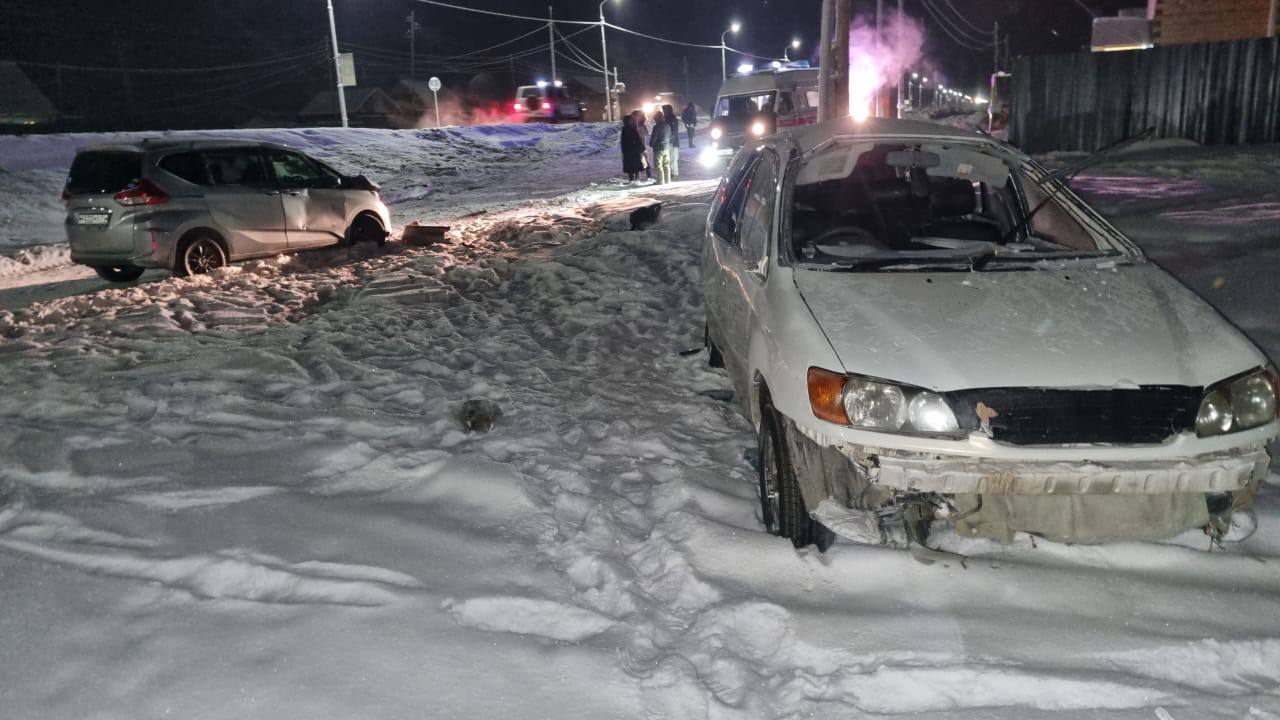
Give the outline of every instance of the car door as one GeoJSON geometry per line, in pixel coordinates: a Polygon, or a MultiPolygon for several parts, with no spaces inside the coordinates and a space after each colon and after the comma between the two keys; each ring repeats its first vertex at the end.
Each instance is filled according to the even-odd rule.
{"type": "Polygon", "coordinates": [[[768,256],[777,201],[777,182],[779,175],[778,156],[769,148],[760,152],[757,160],[740,189],[741,209],[736,223],[737,251],[726,265],[728,280],[723,306],[725,314],[723,321],[732,346],[729,350],[735,357],[743,388],[750,380],[750,343],[761,313],[758,305],[764,298],[764,285],[767,278],[768,256]]]}
{"type": "Polygon", "coordinates": [[[208,185],[204,192],[205,201],[212,219],[225,236],[232,259],[280,253],[288,249],[281,196],[270,176],[260,150],[255,147],[210,148],[201,151],[208,177],[208,185]]]}
{"type": "Polygon", "coordinates": [[[730,373],[737,382],[745,372],[742,351],[748,340],[737,335],[743,331],[742,323],[738,321],[743,303],[743,291],[741,284],[746,265],[741,244],[741,225],[752,178],[760,158],[759,153],[743,153],[735,161],[728,174],[712,218],[709,265],[713,266],[715,281],[704,288],[709,319],[722,336],[716,339],[730,373]]]}
{"type": "Polygon", "coordinates": [[[340,177],[298,152],[268,147],[265,152],[276,182],[280,188],[289,247],[293,249],[331,245],[340,241],[346,230],[345,191],[340,188],[340,177]]]}

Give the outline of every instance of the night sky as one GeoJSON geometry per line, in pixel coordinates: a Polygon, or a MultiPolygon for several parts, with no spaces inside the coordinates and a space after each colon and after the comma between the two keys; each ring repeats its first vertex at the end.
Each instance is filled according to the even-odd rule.
{"type": "MultiPolygon", "coordinates": [[[[324,0],[222,0],[215,2],[136,0],[125,3],[78,0],[19,1],[0,6],[0,59],[64,67],[23,66],[59,107],[95,127],[231,127],[254,117],[291,117],[312,95],[332,87],[331,64],[326,55],[328,32],[324,0]],[[255,66],[198,73],[110,72],[85,68],[104,67],[155,69],[222,67],[243,64],[255,66]]],[[[341,47],[356,53],[361,85],[386,85],[410,74],[406,16],[414,10],[421,28],[417,36],[417,78],[440,75],[449,87],[500,98],[509,96],[512,82],[525,83],[550,73],[546,52],[478,67],[489,56],[531,50],[545,41],[545,31],[476,58],[452,59],[538,28],[534,23],[491,18],[402,0],[334,0],[341,47]]],[[[793,36],[804,41],[798,57],[812,54],[820,20],[821,0],[773,0],[714,2],[695,0],[611,0],[605,10],[610,21],[638,31],[682,41],[714,45],[731,20],[743,22],[743,31],[728,44],[759,55],[778,56],[793,36]]],[[[976,27],[989,27],[996,19],[1011,32],[1013,54],[1074,51],[1089,43],[1089,13],[1074,0],[950,0],[976,27]]],[[[685,90],[686,61],[691,95],[706,104],[719,85],[719,50],[676,47],[610,32],[610,62],[634,91],[685,90]]],[[[991,52],[965,49],[951,42],[918,0],[907,0],[906,12],[926,27],[926,71],[946,77],[950,85],[976,91],[992,68],[991,52]]],[[[558,19],[595,19],[598,0],[454,0],[461,5],[545,17],[549,3],[558,19]]],[[[596,59],[600,49],[598,29],[590,28],[572,42],[596,59]]],[[[1081,0],[1097,14],[1112,14],[1135,1],[1081,0]]],[[[858,15],[874,16],[875,0],[856,1],[858,15]]],[[[592,77],[592,72],[561,62],[560,73],[592,77]]],[[[896,0],[885,0],[886,11],[896,8],[896,0]]],[[[566,35],[582,28],[561,26],[566,35]]],[[[731,69],[741,60],[730,56],[731,69]]]]}

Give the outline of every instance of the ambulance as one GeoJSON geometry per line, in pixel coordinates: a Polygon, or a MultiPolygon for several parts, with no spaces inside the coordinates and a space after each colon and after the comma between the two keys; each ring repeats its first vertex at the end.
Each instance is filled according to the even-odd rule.
{"type": "Polygon", "coordinates": [[[818,122],[819,69],[810,67],[807,60],[787,63],[774,62],[762,68],[743,66],[738,73],[725,80],[719,93],[709,129],[711,143],[700,155],[699,160],[704,166],[713,167],[732,155],[746,143],[772,134],[781,128],[812,124],[818,122]]]}

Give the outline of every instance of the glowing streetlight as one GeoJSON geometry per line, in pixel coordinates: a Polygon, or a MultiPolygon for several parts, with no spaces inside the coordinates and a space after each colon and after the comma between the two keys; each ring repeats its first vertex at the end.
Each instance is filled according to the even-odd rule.
{"type": "Polygon", "coordinates": [[[794,49],[799,49],[801,45],[801,41],[798,39],[793,39],[789,45],[784,51],[784,61],[790,62],[789,52],[794,49]]]}
{"type": "Polygon", "coordinates": [[[735,21],[731,23],[730,27],[722,33],[720,46],[722,57],[722,80],[727,79],[726,52],[727,48],[726,41],[726,36],[730,33],[737,34],[741,28],[741,24],[735,21]]]}

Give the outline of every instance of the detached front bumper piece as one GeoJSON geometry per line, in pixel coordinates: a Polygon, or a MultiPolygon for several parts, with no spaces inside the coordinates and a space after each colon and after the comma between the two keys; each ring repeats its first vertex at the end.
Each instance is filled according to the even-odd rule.
{"type": "Polygon", "coordinates": [[[941,455],[844,444],[824,445],[789,423],[790,439],[807,506],[817,509],[814,516],[837,533],[865,542],[878,536],[883,543],[904,535],[891,526],[913,518],[925,524],[905,534],[919,541],[930,522],[951,524],[961,535],[991,538],[1006,543],[1021,531],[1059,542],[1078,543],[1166,539],[1192,528],[1222,528],[1233,511],[1250,506],[1271,462],[1263,443],[1181,459],[1097,461],[1036,461],[941,455]]]}

